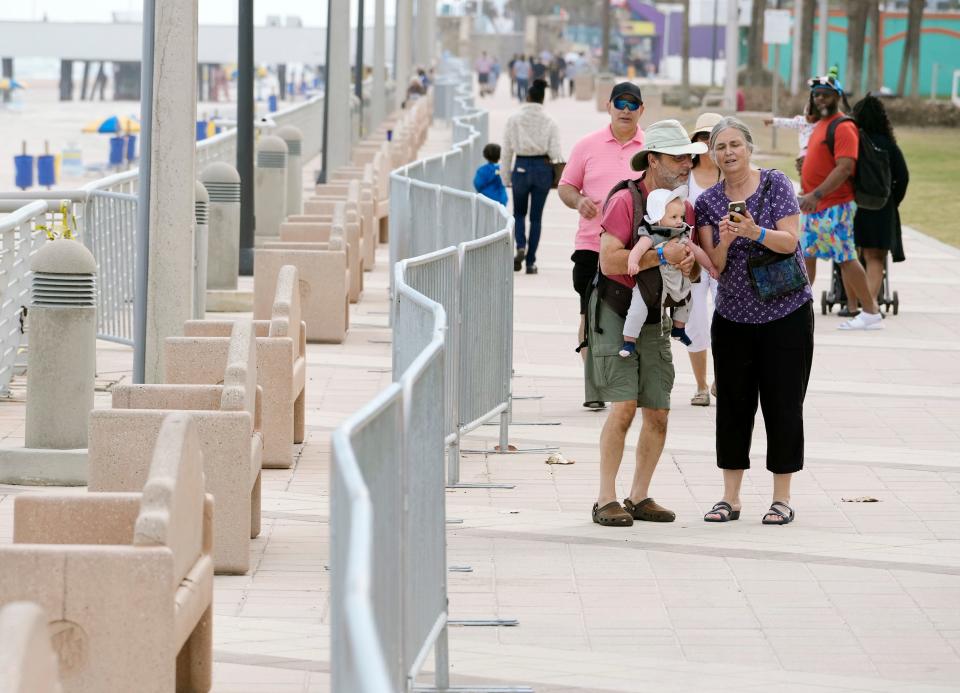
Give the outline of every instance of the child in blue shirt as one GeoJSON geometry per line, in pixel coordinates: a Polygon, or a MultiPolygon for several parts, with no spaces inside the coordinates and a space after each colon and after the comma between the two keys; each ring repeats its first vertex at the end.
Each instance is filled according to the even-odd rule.
{"type": "Polygon", "coordinates": [[[480,166],[476,172],[473,183],[477,192],[506,206],[508,201],[506,189],[501,179],[499,163],[502,148],[497,144],[491,143],[484,146],[483,155],[488,163],[480,166]]]}

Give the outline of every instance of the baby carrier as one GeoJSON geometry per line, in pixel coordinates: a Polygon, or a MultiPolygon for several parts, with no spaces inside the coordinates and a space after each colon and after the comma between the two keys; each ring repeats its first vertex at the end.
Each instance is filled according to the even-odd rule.
{"type": "MultiPolygon", "coordinates": [[[[631,303],[632,289],[606,277],[600,268],[599,263],[593,285],[599,297],[596,303],[594,331],[603,334],[598,321],[603,302],[620,317],[625,319],[631,303]]],[[[638,273],[635,277],[638,289],[650,315],[660,314],[660,298],[664,287],[659,267],[652,267],[638,273]]],[[[644,195],[638,186],[642,178],[621,181],[611,189],[604,203],[605,206],[614,194],[625,189],[630,192],[633,204],[631,249],[639,239],[639,225],[643,222],[646,209],[644,195]]],[[[686,304],[689,298],[678,303],[668,296],[664,302],[664,307],[674,307],[686,304]]]]}

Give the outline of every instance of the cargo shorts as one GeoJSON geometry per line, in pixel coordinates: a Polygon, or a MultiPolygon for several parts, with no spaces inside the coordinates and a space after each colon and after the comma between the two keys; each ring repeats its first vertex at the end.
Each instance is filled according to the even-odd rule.
{"type": "Polygon", "coordinates": [[[592,291],[588,300],[587,315],[589,355],[585,365],[585,377],[588,381],[588,387],[597,393],[597,399],[609,402],[615,402],[635,400],[639,408],[668,409],[675,376],[669,335],[672,323],[669,317],[664,318],[662,324],[644,324],[637,342],[637,352],[625,358],[618,353],[623,342],[624,319],[605,303],[600,310],[600,326],[602,333],[596,332],[596,319],[597,291],[592,291]]]}

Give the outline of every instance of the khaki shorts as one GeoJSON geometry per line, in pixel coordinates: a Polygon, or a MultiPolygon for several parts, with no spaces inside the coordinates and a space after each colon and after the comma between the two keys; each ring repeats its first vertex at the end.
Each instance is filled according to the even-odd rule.
{"type": "Polygon", "coordinates": [[[594,290],[589,297],[587,314],[589,354],[585,367],[585,376],[601,400],[611,402],[636,400],[638,407],[654,409],[669,409],[671,393],[675,377],[669,335],[672,324],[670,318],[665,318],[662,324],[644,325],[637,341],[636,353],[624,359],[618,353],[623,342],[624,320],[605,304],[601,307],[600,318],[601,335],[595,332],[596,322],[595,317],[597,294],[594,290]]]}

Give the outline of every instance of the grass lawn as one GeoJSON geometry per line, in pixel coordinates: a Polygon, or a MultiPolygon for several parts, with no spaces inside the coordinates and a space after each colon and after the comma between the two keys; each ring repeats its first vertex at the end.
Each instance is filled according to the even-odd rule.
{"type": "MultiPolygon", "coordinates": [[[[960,130],[944,128],[900,127],[895,132],[899,144],[904,154],[910,174],[910,181],[905,199],[900,208],[902,222],[953,246],[960,247],[960,224],[955,220],[960,219],[960,153],[960,130]]],[[[772,128],[764,126],[760,116],[747,116],[743,118],[753,132],[757,147],[755,161],[759,166],[778,168],[795,180],[800,180],[794,166],[794,157],[796,150],[796,131],[783,129],[778,131],[776,152],[772,147],[772,128]]],[[[671,112],[664,117],[675,117],[692,129],[696,111],[683,112],[679,109],[663,109],[671,112]]]]}

